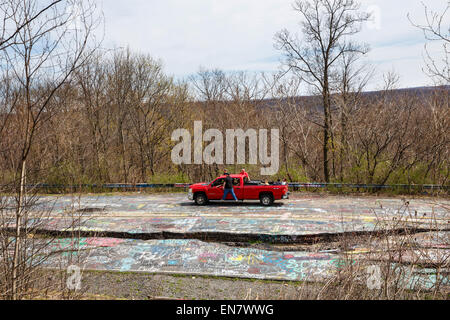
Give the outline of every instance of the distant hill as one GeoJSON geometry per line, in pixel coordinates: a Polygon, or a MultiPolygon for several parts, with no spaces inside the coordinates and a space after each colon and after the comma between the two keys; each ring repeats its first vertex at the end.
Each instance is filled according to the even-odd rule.
{"type": "MultiPolygon", "coordinates": [[[[311,107],[311,109],[316,109],[316,111],[321,112],[322,111],[321,96],[313,96],[302,96],[279,99],[266,99],[259,103],[259,107],[263,109],[268,108],[273,109],[277,105],[284,101],[296,104],[303,104],[311,107]]],[[[392,98],[398,97],[400,95],[409,95],[421,98],[422,99],[426,99],[432,94],[437,91],[446,91],[450,93],[450,85],[445,86],[429,87],[425,86],[421,87],[405,88],[394,89],[389,91],[388,94],[392,98]]],[[[362,92],[362,96],[369,99],[378,97],[386,92],[382,90],[378,90],[376,91],[368,91],[362,92]]]]}
{"type": "MultiPolygon", "coordinates": [[[[439,86],[435,87],[427,86],[420,87],[404,88],[395,89],[390,92],[393,94],[399,94],[409,93],[415,95],[422,95],[426,96],[430,94],[431,94],[437,90],[450,91],[450,85],[446,85],[448,86],[439,86]]],[[[367,91],[362,94],[366,95],[378,95],[382,93],[382,89],[377,91],[367,91]]]]}

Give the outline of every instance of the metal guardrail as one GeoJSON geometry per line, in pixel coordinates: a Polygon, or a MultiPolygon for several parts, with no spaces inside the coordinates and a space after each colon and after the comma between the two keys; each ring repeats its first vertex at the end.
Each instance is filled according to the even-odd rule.
{"type": "Polygon", "coordinates": [[[145,183],[133,184],[118,183],[102,184],[80,184],[74,185],[52,184],[48,184],[42,183],[44,184],[29,184],[25,187],[29,189],[32,188],[46,188],[63,189],[86,188],[90,188],[113,189],[129,189],[152,188],[179,188],[177,187],[184,188],[188,187],[192,184],[186,183],[162,184],[149,184],[145,183]]]}
{"type": "Polygon", "coordinates": [[[295,188],[302,188],[300,187],[309,188],[325,188],[329,187],[340,188],[365,189],[390,189],[388,188],[397,189],[434,189],[438,190],[440,189],[445,190],[449,190],[450,186],[434,185],[426,184],[428,185],[416,184],[400,184],[388,185],[366,184],[359,184],[337,183],[289,183],[289,186],[295,188]]]}
{"type": "MultiPolygon", "coordinates": [[[[405,184],[384,185],[370,184],[361,184],[339,183],[308,183],[294,182],[292,183],[288,183],[288,186],[294,189],[305,188],[305,189],[312,188],[340,188],[363,189],[415,189],[448,190],[450,189],[450,185],[412,184],[413,185],[405,184]]],[[[137,184],[113,183],[107,184],[87,184],[73,185],[51,184],[47,184],[32,184],[26,185],[27,189],[37,188],[42,189],[42,188],[53,189],[70,189],[89,188],[112,189],[134,189],[157,188],[185,188],[190,187],[191,183],[158,184],[139,183],[137,184]]]]}

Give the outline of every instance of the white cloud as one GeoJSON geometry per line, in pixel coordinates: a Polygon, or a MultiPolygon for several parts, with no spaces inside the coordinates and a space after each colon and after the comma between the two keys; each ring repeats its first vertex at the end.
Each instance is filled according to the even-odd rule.
{"type": "MultiPolygon", "coordinates": [[[[134,50],[147,53],[164,61],[167,72],[178,77],[186,76],[197,71],[200,65],[207,67],[216,67],[226,70],[240,70],[269,71],[277,69],[279,52],[273,48],[273,38],[275,33],[285,27],[294,32],[298,27],[298,15],[292,9],[292,0],[159,0],[97,0],[102,2],[106,25],[105,46],[128,46],[134,50]]],[[[365,27],[358,39],[368,43],[372,49],[369,58],[377,67],[379,73],[394,69],[401,75],[401,86],[419,86],[429,84],[428,78],[421,72],[424,40],[422,33],[411,25],[407,18],[408,13],[418,22],[423,22],[423,8],[419,0],[402,0],[398,1],[380,0],[362,0],[361,5],[362,9],[379,8],[379,29],[365,27]]],[[[426,0],[425,3],[432,8],[441,9],[445,5],[442,0],[426,0]]]]}

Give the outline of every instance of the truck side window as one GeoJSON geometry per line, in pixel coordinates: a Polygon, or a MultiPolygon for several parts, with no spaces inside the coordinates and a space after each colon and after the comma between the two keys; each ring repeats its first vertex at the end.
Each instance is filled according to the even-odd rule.
{"type": "Polygon", "coordinates": [[[224,181],[224,179],[222,178],[215,180],[212,185],[212,187],[217,187],[215,186],[223,185],[224,181]]]}
{"type": "Polygon", "coordinates": [[[234,178],[233,181],[233,185],[236,186],[240,186],[240,179],[238,178],[234,178]]]}

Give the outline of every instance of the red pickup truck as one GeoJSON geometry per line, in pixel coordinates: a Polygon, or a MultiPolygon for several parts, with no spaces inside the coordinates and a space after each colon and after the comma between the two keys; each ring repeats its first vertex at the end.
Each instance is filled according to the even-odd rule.
{"type": "MultiPolygon", "coordinates": [[[[234,193],[239,200],[260,200],[261,204],[265,206],[271,206],[275,200],[285,199],[289,199],[288,185],[272,184],[267,185],[258,181],[248,181],[248,179],[244,179],[246,175],[236,174],[232,174],[234,189],[234,193]]],[[[188,195],[188,200],[194,200],[197,205],[205,205],[211,200],[221,200],[224,192],[223,189],[224,180],[226,176],[224,175],[217,178],[210,183],[199,183],[190,185],[188,195]]],[[[231,194],[228,195],[226,200],[232,200],[231,194]]]]}

